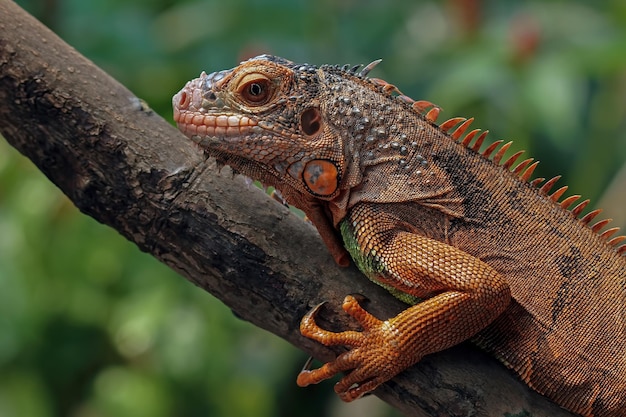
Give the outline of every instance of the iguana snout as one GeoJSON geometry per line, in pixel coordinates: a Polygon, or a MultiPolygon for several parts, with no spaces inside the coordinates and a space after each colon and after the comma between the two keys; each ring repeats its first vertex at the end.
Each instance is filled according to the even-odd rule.
{"type": "Polygon", "coordinates": [[[221,71],[206,75],[204,71],[200,77],[188,82],[173,98],[174,119],[181,131],[199,144],[206,140],[208,144],[212,139],[217,140],[221,138],[234,137],[248,134],[251,128],[257,125],[256,121],[240,113],[229,110],[222,95],[216,94],[215,89],[216,83],[223,79],[230,71],[221,71]]]}

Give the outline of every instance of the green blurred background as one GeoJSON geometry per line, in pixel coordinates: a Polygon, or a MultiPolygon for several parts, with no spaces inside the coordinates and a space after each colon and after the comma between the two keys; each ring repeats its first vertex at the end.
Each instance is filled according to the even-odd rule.
{"type": "MultiPolygon", "coordinates": [[[[562,175],[572,191],[593,199],[623,226],[626,185],[626,1],[610,1],[364,1],[160,0],[23,0],[17,2],[148,103],[156,111],[171,121],[171,96],[203,70],[211,71],[233,67],[241,60],[260,53],[273,53],[299,62],[355,64],[384,58],[372,76],[387,79],[413,98],[433,101],[445,109],[442,117],[475,116],[475,126],[491,129],[491,139],[515,139],[514,150],[526,149],[540,161],[538,176],[562,175]]],[[[2,140],[0,144],[0,416],[146,417],[243,416],[349,416],[376,417],[399,415],[375,398],[344,406],[334,397],[331,384],[305,389],[295,387],[295,377],[306,356],[285,342],[235,318],[218,300],[198,289],[109,229],[82,215],[34,166],[2,140]]]]}

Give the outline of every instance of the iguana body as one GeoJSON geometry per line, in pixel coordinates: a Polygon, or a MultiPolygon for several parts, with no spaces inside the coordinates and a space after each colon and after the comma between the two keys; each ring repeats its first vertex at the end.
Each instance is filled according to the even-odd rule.
{"type": "Polygon", "coordinates": [[[601,232],[607,221],[589,225],[597,210],[579,218],[587,200],[570,210],[578,196],[561,199],[565,187],[550,193],[555,180],[530,179],[535,166],[530,159],[514,165],[519,154],[501,162],[508,145],[479,151],[485,135],[476,130],[466,133],[471,120],[453,119],[436,126],[438,108],[427,102],[415,102],[384,81],[365,77],[376,62],[362,70],[297,64],[280,58],[262,55],[230,70],[209,74],[189,82],[173,99],[175,119],[180,129],[220,162],[280,190],[287,201],[303,210],[315,225],[339,265],[347,264],[347,251],[364,274],[413,306],[384,323],[365,312],[353,298],[347,297],[343,308],[360,322],[364,332],[331,333],[316,326],[313,311],[302,320],[302,334],[328,345],[344,344],[354,348],[319,369],[300,373],[298,384],[316,383],[339,372],[349,371],[335,389],[345,401],[355,399],[431,353],[471,338],[517,372],[531,387],[567,409],[586,416],[625,416],[626,404],[626,245],[619,246],[625,237],[612,237],[617,228],[601,232]]]}

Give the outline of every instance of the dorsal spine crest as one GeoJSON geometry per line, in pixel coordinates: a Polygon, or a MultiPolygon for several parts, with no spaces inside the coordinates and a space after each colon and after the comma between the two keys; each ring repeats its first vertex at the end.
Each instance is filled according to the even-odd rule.
{"type": "MultiPolygon", "coordinates": [[[[465,133],[475,119],[471,118],[453,117],[437,125],[437,120],[442,109],[428,100],[415,100],[403,94],[396,86],[378,78],[366,78],[377,87],[381,93],[392,97],[408,106],[426,120],[439,128],[441,132],[456,142],[490,160],[496,165],[512,173],[523,182],[528,184],[538,192],[557,204],[563,209],[569,212],[582,223],[589,227],[611,246],[615,247],[618,254],[622,255],[626,254],[626,244],[616,246],[626,240],[626,236],[619,236],[608,239],[620,229],[616,227],[600,232],[611,220],[602,220],[590,227],[589,223],[603,210],[597,209],[592,211],[583,216],[579,217],[589,203],[588,199],[583,201],[570,210],[569,207],[575,202],[580,199],[580,195],[573,195],[560,200],[569,187],[564,186],[549,194],[555,184],[562,176],[556,176],[545,182],[543,178],[530,179],[539,162],[531,158],[525,159],[512,169],[515,163],[525,151],[518,151],[502,162],[504,155],[511,146],[512,142],[503,144],[503,140],[498,140],[489,145],[484,151],[480,151],[488,132],[475,129],[466,134],[465,133]],[[454,131],[450,132],[455,127],[454,131]]],[[[377,60],[363,68],[357,76],[365,75],[381,61],[377,60]]],[[[356,74],[356,69],[351,72],[356,74]]]]}

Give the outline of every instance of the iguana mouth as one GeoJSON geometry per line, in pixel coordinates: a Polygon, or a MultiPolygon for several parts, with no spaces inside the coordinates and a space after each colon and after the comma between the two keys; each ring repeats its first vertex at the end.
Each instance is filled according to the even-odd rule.
{"type": "Polygon", "coordinates": [[[258,124],[247,116],[231,115],[198,114],[180,109],[174,112],[174,120],[177,124],[180,130],[187,136],[197,141],[207,137],[233,137],[247,134],[251,128],[258,124]]]}

